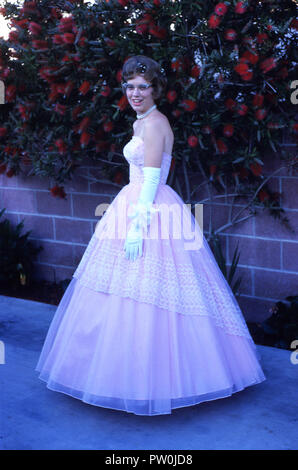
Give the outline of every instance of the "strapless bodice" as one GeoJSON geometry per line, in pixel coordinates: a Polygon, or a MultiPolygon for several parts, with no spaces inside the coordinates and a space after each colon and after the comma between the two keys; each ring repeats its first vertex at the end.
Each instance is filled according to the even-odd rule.
{"type": "MultiPolygon", "coordinates": [[[[129,165],[129,173],[130,183],[142,183],[143,181],[144,152],[144,143],[143,139],[139,136],[133,136],[131,140],[124,146],[123,150],[124,158],[128,161],[129,165]]],[[[166,184],[168,176],[172,158],[172,156],[164,152],[163,154],[161,168],[160,184],[166,184]]]]}

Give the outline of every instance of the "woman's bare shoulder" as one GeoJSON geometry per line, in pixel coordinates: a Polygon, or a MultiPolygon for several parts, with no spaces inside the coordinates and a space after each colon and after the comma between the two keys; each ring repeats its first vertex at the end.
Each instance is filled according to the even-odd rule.
{"type": "Polygon", "coordinates": [[[174,135],[171,126],[167,117],[167,116],[160,112],[158,112],[150,117],[150,119],[147,119],[143,121],[145,122],[139,122],[143,120],[141,120],[137,120],[133,122],[133,128],[135,133],[139,135],[143,135],[145,130],[146,126],[151,123],[154,123],[154,127],[158,130],[158,132],[163,134],[165,138],[169,138],[174,139],[174,135]]]}
{"type": "Polygon", "coordinates": [[[158,131],[163,133],[165,137],[172,136],[173,136],[173,132],[171,128],[171,126],[167,117],[167,116],[160,112],[154,116],[152,116],[152,122],[153,120],[155,126],[158,130],[158,131]]]}

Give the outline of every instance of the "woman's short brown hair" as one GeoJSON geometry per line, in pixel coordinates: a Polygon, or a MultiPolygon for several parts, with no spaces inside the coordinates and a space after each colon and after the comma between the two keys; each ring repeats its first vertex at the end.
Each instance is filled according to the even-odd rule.
{"type": "Polygon", "coordinates": [[[164,71],[156,61],[146,56],[142,55],[137,55],[129,58],[124,64],[122,70],[122,80],[121,85],[123,93],[126,94],[125,86],[124,88],[123,84],[128,80],[133,79],[137,75],[143,76],[145,80],[151,83],[153,87],[153,91],[152,96],[154,100],[159,100],[165,91],[167,84],[167,79],[164,71]]]}

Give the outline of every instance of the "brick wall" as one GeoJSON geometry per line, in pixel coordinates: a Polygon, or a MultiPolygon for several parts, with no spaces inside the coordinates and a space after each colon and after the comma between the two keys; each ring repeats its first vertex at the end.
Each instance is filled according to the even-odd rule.
{"type": "MultiPolygon", "coordinates": [[[[67,199],[54,198],[49,192],[49,181],[35,176],[17,176],[12,179],[0,174],[0,208],[6,208],[5,217],[16,223],[24,219],[24,231],[32,230],[30,239],[45,248],[40,252],[36,266],[37,278],[57,281],[71,277],[82,256],[98,222],[98,217],[94,215],[96,206],[102,202],[110,203],[121,188],[89,181],[85,177],[100,177],[100,169],[88,161],[85,166],[81,167],[73,181],[64,185],[67,195],[67,199]]],[[[288,295],[298,295],[298,235],[287,230],[278,219],[274,220],[270,215],[260,211],[258,215],[225,230],[220,235],[227,260],[230,264],[237,241],[239,242],[240,257],[237,272],[242,278],[241,291],[238,301],[246,318],[250,320],[262,319],[269,315],[269,306],[288,295]]],[[[298,177],[284,170],[273,177],[270,184],[272,190],[282,192],[281,201],[291,225],[298,230],[298,177]]],[[[226,197],[213,200],[213,224],[216,228],[226,223],[230,204],[230,197],[226,197]]],[[[282,164],[268,156],[264,169],[267,175],[282,164]]],[[[204,235],[208,235],[210,203],[204,202],[204,235]]],[[[246,202],[239,197],[233,210],[239,210],[246,202]]],[[[196,200],[202,201],[206,195],[202,190],[196,193],[196,200]]],[[[242,216],[249,214],[245,211],[242,216]]]]}

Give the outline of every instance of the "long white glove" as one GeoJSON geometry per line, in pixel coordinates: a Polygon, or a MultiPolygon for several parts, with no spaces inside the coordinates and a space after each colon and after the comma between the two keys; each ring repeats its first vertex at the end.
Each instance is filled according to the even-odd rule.
{"type": "Polygon", "coordinates": [[[142,256],[143,234],[143,229],[147,234],[147,231],[151,221],[151,214],[159,210],[152,207],[160,179],[161,168],[151,167],[143,167],[144,180],[137,204],[132,206],[133,212],[127,216],[133,220],[127,234],[124,246],[125,253],[125,257],[133,261],[139,256],[142,256]]]}

